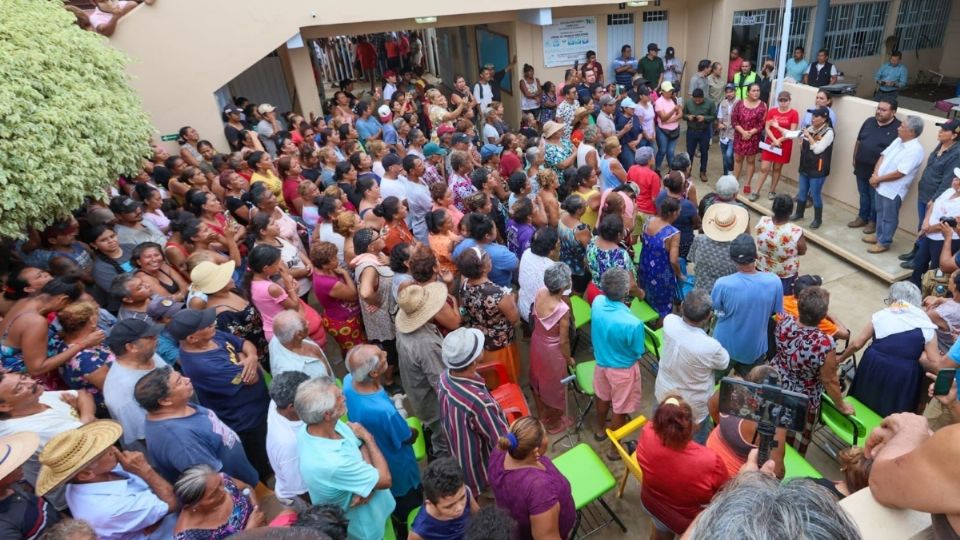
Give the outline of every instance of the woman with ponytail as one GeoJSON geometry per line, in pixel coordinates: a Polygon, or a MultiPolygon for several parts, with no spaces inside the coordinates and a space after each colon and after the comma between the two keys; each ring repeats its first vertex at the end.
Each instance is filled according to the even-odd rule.
{"type": "Polygon", "coordinates": [[[674,536],[683,534],[702,509],[708,505],[713,496],[727,482],[729,475],[723,460],[716,452],[693,441],[692,436],[696,426],[690,405],[677,395],[668,395],[659,405],[649,426],[641,431],[635,455],[643,474],[641,490],[641,502],[646,513],[650,515],[653,527],[651,540],[672,540],[674,536]]]}
{"type": "Polygon", "coordinates": [[[570,484],[546,455],[549,441],[544,426],[537,417],[526,416],[518,419],[511,425],[506,436],[499,439],[498,448],[490,455],[488,467],[488,480],[498,506],[508,512],[516,522],[515,540],[558,540],[568,538],[576,521],[576,513],[570,484]]]}

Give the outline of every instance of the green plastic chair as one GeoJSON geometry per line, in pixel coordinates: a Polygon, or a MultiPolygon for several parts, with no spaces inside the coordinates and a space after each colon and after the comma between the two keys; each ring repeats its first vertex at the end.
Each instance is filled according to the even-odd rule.
{"type": "Polygon", "coordinates": [[[822,397],[822,403],[820,413],[821,422],[844,443],[850,446],[857,446],[862,444],[873,430],[880,425],[883,419],[879,415],[855,398],[850,396],[844,398],[845,402],[854,407],[855,411],[854,415],[848,416],[841,413],[832,399],[824,393],[822,397]]]}
{"type": "Polygon", "coordinates": [[[553,459],[554,465],[569,482],[571,486],[573,500],[578,514],[577,528],[582,521],[583,510],[591,503],[598,502],[606,511],[610,518],[597,526],[594,530],[579,534],[576,529],[571,533],[570,538],[583,538],[614,522],[620,527],[623,532],[627,531],[626,526],[601,497],[617,485],[617,480],[594,450],[587,443],[581,443],[553,459]]]}
{"type": "Polygon", "coordinates": [[[791,446],[787,445],[785,449],[784,458],[784,468],[785,470],[784,481],[793,478],[822,478],[822,474],[818,471],[802,456],[791,446]]]}
{"type": "Polygon", "coordinates": [[[641,261],[641,254],[643,247],[642,241],[638,241],[633,247],[634,251],[634,263],[639,265],[641,261]]]}
{"type": "Polygon", "coordinates": [[[586,300],[579,296],[573,295],[570,299],[571,308],[574,321],[575,331],[571,345],[571,354],[574,354],[580,339],[580,329],[591,322],[591,306],[586,300]]]}
{"type": "Polygon", "coordinates": [[[417,461],[423,461],[426,456],[426,448],[424,432],[420,419],[411,416],[406,419],[408,425],[411,429],[415,429],[418,433],[418,436],[412,445],[415,457],[417,461]]]}
{"type": "Polygon", "coordinates": [[[587,416],[595,403],[594,381],[594,377],[596,366],[596,360],[577,363],[575,367],[569,370],[575,377],[573,389],[575,393],[574,398],[578,413],[576,424],[576,431],[579,432],[585,422],[587,416]],[[581,407],[579,399],[577,399],[576,394],[581,394],[587,398],[587,403],[585,407],[581,407]]]}
{"type": "Polygon", "coordinates": [[[659,318],[659,314],[645,301],[634,298],[630,305],[630,311],[636,317],[646,324],[656,320],[659,318]]]}
{"type": "Polygon", "coordinates": [[[392,522],[392,518],[388,516],[386,523],[384,533],[383,540],[396,540],[396,535],[394,527],[392,522]]]}
{"type": "Polygon", "coordinates": [[[422,507],[418,506],[409,512],[407,519],[407,525],[408,531],[412,531],[412,525],[420,511],[422,507]]]}
{"type": "Polygon", "coordinates": [[[646,352],[650,353],[659,360],[663,344],[663,328],[661,328],[654,330],[645,324],[644,326],[645,332],[645,337],[644,337],[646,352]]]}
{"type": "Polygon", "coordinates": [[[579,296],[573,295],[570,298],[571,307],[573,315],[575,327],[578,330],[587,324],[589,324],[591,320],[591,306],[586,300],[579,296]]]}

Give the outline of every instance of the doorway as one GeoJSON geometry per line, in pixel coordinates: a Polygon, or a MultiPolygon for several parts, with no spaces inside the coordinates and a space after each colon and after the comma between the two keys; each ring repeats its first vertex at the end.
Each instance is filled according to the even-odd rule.
{"type": "MultiPolygon", "coordinates": [[[[607,14],[607,52],[606,61],[611,62],[621,54],[621,48],[625,45],[629,45],[633,50],[634,57],[639,57],[640,53],[634,45],[635,37],[634,14],[630,13],[607,14]]],[[[613,77],[612,67],[609,72],[611,81],[613,77]]]]}
{"type": "Polygon", "coordinates": [[[753,63],[754,67],[758,65],[764,52],[760,50],[760,46],[763,29],[766,19],[766,12],[748,13],[738,12],[734,14],[731,38],[731,49],[735,47],[739,50],[740,57],[753,63]]]}

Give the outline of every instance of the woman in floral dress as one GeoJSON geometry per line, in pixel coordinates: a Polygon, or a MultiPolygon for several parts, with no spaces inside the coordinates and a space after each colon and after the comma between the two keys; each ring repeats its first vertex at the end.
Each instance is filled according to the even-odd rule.
{"type": "Polygon", "coordinates": [[[661,320],[673,311],[673,302],[676,295],[677,283],[681,276],[679,260],[680,242],[680,231],[672,225],[680,214],[680,203],[676,199],[666,198],[659,206],[657,215],[651,218],[644,226],[642,234],[643,249],[641,253],[640,285],[647,292],[646,301],[657,311],[661,320]]]}
{"type": "Polygon", "coordinates": [[[767,107],[760,99],[760,86],[754,83],[749,86],[745,99],[735,105],[731,115],[731,122],[734,128],[734,168],[733,175],[739,179],[745,160],[746,162],[746,182],[740,182],[745,186],[744,193],[749,195],[749,185],[755,171],[756,156],[759,152],[759,146],[763,133],[767,107]]]}
{"type": "Polygon", "coordinates": [[[780,194],[773,200],[773,216],[763,216],[754,228],[758,252],[757,270],[774,273],[781,279],[785,296],[793,294],[793,284],[799,272],[799,256],[805,254],[807,247],[802,228],[788,220],[795,204],[789,195],[780,194]]]}

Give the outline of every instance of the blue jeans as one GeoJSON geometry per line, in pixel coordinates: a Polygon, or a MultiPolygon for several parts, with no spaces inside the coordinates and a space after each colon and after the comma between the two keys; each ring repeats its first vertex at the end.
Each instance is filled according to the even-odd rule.
{"type": "MultiPolygon", "coordinates": [[[[913,267],[913,272],[910,280],[919,287],[921,287],[922,277],[925,272],[930,269],[937,269],[939,266],[939,259],[941,251],[943,247],[944,240],[933,240],[924,235],[917,240],[917,251],[912,261],[913,267]]],[[[952,245],[951,252],[956,253],[960,246],[960,240],[951,240],[952,245]]]]}
{"type": "Polygon", "coordinates": [[[631,150],[629,146],[625,144],[621,146],[621,152],[619,156],[619,160],[625,171],[629,170],[629,169],[635,162],[635,151],[631,150]]]}
{"type": "Polygon", "coordinates": [[[877,215],[876,230],[877,243],[885,247],[889,247],[892,243],[895,231],[898,225],[899,212],[902,202],[902,198],[898,195],[892,200],[877,193],[876,201],[877,205],[877,215]]]}
{"type": "Polygon", "coordinates": [[[686,133],[687,141],[687,151],[692,161],[696,155],[696,151],[699,147],[700,155],[700,172],[703,173],[707,171],[708,156],[710,141],[710,130],[694,131],[688,130],[686,133]]]}
{"type": "Polygon", "coordinates": [[[858,217],[863,221],[876,223],[877,219],[876,198],[876,189],[869,184],[870,172],[863,174],[859,174],[855,172],[859,197],[859,208],[858,217]]]}
{"type": "Polygon", "coordinates": [[[816,177],[809,177],[807,174],[799,173],[799,186],[797,200],[799,205],[805,204],[808,192],[812,195],[814,208],[822,208],[823,204],[821,193],[826,179],[826,176],[816,177]]]}
{"type": "Polygon", "coordinates": [[[722,154],[723,174],[727,175],[732,172],[734,165],[734,150],[733,139],[725,143],[720,141],[720,146],[722,154]]]}
{"type": "Polygon", "coordinates": [[[917,231],[919,232],[922,226],[922,224],[926,214],[927,207],[929,203],[921,202],[918,199],[917,206],[918,216],[918,220],[917,231]]]}
{"type": "Polygon", "coordinates": [[[680,137],[670,139],[660,127],[656,127],[657,152],[655,163],[657,169],[660,169],[665,155],[667,158],[668,168],[674,157],[675,148],[680,137]]]}

